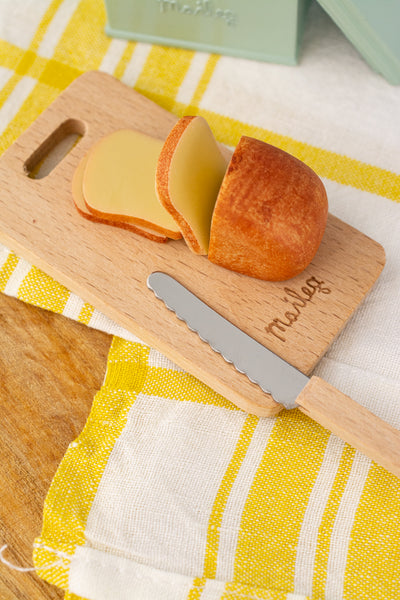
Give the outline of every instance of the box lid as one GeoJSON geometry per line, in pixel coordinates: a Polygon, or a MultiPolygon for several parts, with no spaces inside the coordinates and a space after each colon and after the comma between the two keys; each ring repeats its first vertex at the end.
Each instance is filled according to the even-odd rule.
{"type": "Polygon", "coordinates": [[[380,73],[392,84],[400,84],[400,0],[350,0],[318,0],[319,3],[341,29],[346,36],[359,51],[371,67],[380,73]]]}

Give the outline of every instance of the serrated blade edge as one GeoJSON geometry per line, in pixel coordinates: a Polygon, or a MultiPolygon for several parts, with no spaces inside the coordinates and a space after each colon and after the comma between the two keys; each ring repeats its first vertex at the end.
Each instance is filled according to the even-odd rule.
{"type": "Polygon", "coordinates": [[[185,322],[190,330],[196,332],[203,341],[209,344],[212,349],[220,354],[227,362],[232,363],[237,370],[247,376],[251,382],[256,383],[265,393],[270,393],[277,402],[289,409],[296,407],[296,399],[298,395],[308,382],[309,378],[237,327],[201,300],[171,276],[165,273],[157,271],[148,276],[147,285],[154,293],[177,317],[185,322]]]}

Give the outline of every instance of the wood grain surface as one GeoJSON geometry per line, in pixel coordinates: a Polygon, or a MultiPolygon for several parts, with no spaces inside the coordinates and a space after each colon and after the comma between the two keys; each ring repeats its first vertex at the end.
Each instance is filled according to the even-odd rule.
{"type": "Polygon", "coordinates": [[[97,308],[102,312],[246,411],[261,416],[271,416],[280,410],[280,405],[213,351],[170,312],[146,286],[147,277],[154,270],[164,271],[175,277],[214,309],[261,343],[305,373],[310,373],[362,300],[381,272],[385,260],[382,246],[330,214],[322,244],[310,266],[301,274],[288,282],[273,283],[258,280],[226,270],[189,251],[183,240],[158,244],[127,231],[88,221],[78,214],[73,204],[71,192],[72,177],[81,159],[97,140],[111,132],[127,126],[164,140],[176,120],[174,116],[105,73],[89,72],[76,79],[0,159],[0,239],[9,247],[97,308]],[[74,131],[83,137],[45,178],[33,179],[29,176],[52,147],[74,131]]]}
{"type": "Polygon", "coordinates": [[[400,478],[400,431],[391,426],[376,416],[351,398],[317,376],[313,376],[297,397],[297,403],[301,411],[340,438],[376,462],[398,478],[400,478]]]}
{"type": "MultiPolygon", "coordinates": [[[[9,547],[3,556],[12,563],[25,567],[32,566],[32,543],[41,531],[44,500],[55,472],[69,444],[81,431],[87,419],[94,395],[100,389],[104,376],[111,337],[61,316],[26,304],[16,299],[0,294],[0,440],[0,546],[7,543],[9,547]]],[[[44,582],[31,572],[24,573],[11,570],[0,563],[0,600],[53,600],[63,598],[64,594],[56,588],[44,582]]]]}

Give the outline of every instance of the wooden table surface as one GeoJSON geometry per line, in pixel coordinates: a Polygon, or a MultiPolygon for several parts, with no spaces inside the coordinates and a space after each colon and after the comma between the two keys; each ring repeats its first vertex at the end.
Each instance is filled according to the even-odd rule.
{"type": "MultiPolygon", "coordinates": [[[[43,504],[53,476],[70,442],[76,438],[85,424],[95,393],[100,389],[104,376],[111,336],[82,325],[64,317],[26,304],[16,299],[0,294],[0,543],[9,545],[3,556],[15,565],[32,566],[32,543],[41,531],[43,504]]],[[[63,598],[63,592],[38,578],[34,572],[21,573],[0,564],[0,600],[46,600],[63,598]]]]}

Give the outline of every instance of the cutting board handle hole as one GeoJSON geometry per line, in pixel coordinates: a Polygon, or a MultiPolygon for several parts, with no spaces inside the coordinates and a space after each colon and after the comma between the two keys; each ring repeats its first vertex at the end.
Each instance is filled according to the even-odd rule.
{"type": "Polygon", "coordinates": [[[42,179],[51,173],[54,169],[79,142],[86,132],[87,128],[85,123],[76,119],[68,119],[59,125],[39,146],[24,163],[24,170],[27,176],[32,179],[42,179]]]}

